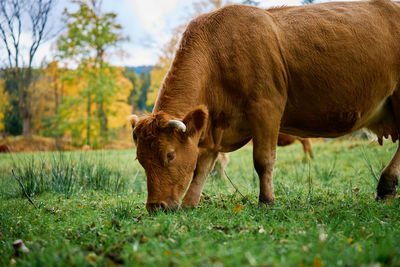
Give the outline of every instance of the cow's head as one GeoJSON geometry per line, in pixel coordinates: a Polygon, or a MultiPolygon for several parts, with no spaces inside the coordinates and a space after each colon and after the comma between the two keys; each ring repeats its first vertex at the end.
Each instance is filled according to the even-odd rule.
{"type": "Polygon", "coordinates": [[[206,107],[198,107],[191,111],[180,121],[161,111],[154,114],[146,115],[140,118],[134,115],[131,116],[131,122],[133,130],[133,138],[136,144],[137,150],[137,158],[145,170],[147,178],[148,197],[147,198],[146,209],[150,212],[160,209],[166,210],[178,207],[181,199],[188,186],[195,169],[198,155],[198,142],[207,122],[208,114],[206,107]]]}

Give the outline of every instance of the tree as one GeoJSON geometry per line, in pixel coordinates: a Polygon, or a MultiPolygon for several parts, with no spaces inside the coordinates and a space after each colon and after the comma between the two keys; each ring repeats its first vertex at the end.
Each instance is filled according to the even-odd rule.
{"type": "Polygon", "coordinates": [[[132,88],[128,98],[128,102],[132,107],[131,113],[134,114],[138,111],[138,103],[141,93],[140,89],[142,83],[135,71],[134,68],[129,68],[129,67],[125,69],[123,73],[124,77],[128,79],[131,83],[132,84],[132,88]]]}
{"type": "Polygon", "coordinates": [[[4,131],[5,126],[4,121],[5,115],[9,106],[9,100],[8,93],[9,92],[5,91],[5,82],[4,80],[0,80],[0,132],[4,131]]]}
{"type": "Polygon", "coordinates": [[[302,3],[304,5],[311,4],[315,2],[315,0],[303,0],[302,3]]]}
{"type": "Polygon", "coordinates": [[[39,134],[56,138],[56,144],[59,148],[61,134],[59,130],[60,121],[57,119],[60,105],[62,104],[63,98],[63,89],[62,74],[66,71],[59,67],[57,61],[52,61],[42,71],[32,83],[31,88],[35,93],[32,97],[32,111],[35,115],[32,121],[32,128],[33,132],[38,132],[39,134]]]}
{"type": "Polygon", "coordinates": [[[8,68],[7,74],[9,74],[11,79],[15,82],[18,94],[18,100],[19,114],[23,122],[23,136],[31,136],[31,121],[33,114],[31,110],[31,94],[28,90],[32,80],[32,66],[35,55],[40,45],[49,37],[48,22],[50,14],[53,9],[55,4],[55,0],[0,0],[0,33],[1,41],[5,49],[4,53],[7,55],[7,65],[4,67],[8,68]],[[28,53],[24,56],[25,51],[21,42],[21,35],[30,30],[31,38],[28,53]]]}
{"type": "Polygon", "coordinates": [[[57,43],[60,58],[73,60],[78,66],[80,76],[84,70],[89,77],[87,86],[80,96],[86,98],[86,143],[90,144],[91,125],[94,121],[93,117],[97,117],[100,127],[101,136],[107,140],[108,123],[107,118],[107,110],[104,108],[108,98],[115,93],[115,88],[112,87],[112,78],[105,74],[111,71],[112,67],[107,63],[105,57],[107,51],[114,47],[117,47],[120,42],[126,39],[121,34],[121,26],[115,22],[116,18],[116,13],[102,13],[100,9],[101,0],[94,0],[88,1],[80,0],[75,2],[79,4],[79,10],[73,13],[69,13],[66,9],[64,13],[65,20],[68,26],[68,30],[66,34],[60,37],[57,43]],[[92,108],[95,103],[96,112],[92,108]]]}

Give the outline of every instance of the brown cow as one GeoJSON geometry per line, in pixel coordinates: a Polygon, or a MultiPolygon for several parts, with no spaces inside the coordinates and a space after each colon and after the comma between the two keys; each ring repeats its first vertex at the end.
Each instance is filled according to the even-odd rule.
{"type": "Polygon", "coordinates": [[[10,149],[7,144],[0,144],[0,153],[10,153],[10,149]]]}
{"type": "MultiPolygon", "coordinates": [[[[146,207],[148,211],[178,207],[185,190],[182,206],[191,207],[198,204],[203,185],[219,152],[230,152],[253,140],[253,161],[260,180],[259,203],[274,203],[274,195],[272,177],[279,131],[288,134],[304,137],[338,137],[365,127],[375,132],[380,140],[390,134],[396,142],[400,127],[400,6],[388,0],[353,2],[333,2],[302,6],[264,10],[256,7],[239,5],[229,6],[198,17],[190,23],[184,33],[173,62],[161,87],[153,112],[140,118],[132,116],[133,135],[137,143],[137,158],[146,171],[148,192],[146,207]]],[[[383,171],[377,187],[377,198],[385,199],[395,196],[400,168],[400,148],[383,171]]]]}

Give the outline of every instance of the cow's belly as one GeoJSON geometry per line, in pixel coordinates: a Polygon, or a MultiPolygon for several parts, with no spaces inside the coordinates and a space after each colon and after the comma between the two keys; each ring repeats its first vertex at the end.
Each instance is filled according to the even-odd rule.
{"type": "Polygon", "coordinates": [[[359,99],[354,101],[353,105],[344,105],[342,109],[337,109],[337,106],[330,106],[327,102],[325,105],[305,106],[297,108],[289,107],[285,112],[282,121],[280,131],[284,133],[290,134],[303,137],[338,137],[358,130],[364,127],[369,127],[370,125],[382,120],[385,117],[393,117],[389,99],[385,98],[380,100],[367,100],[359,99]]]}

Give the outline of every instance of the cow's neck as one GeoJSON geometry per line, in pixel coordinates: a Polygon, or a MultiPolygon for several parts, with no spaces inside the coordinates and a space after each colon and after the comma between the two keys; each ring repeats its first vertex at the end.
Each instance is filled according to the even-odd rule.
{"type": "Polygon", "coordinates": [[[196,53],[195,48],[191,51],[184,50],[186,51],[179,50],[177,53],[173,63],[165,78],[160,90],[153,112],[162,111],[177,119],[181,119],[190,111],[197,106],[204,103],[204,92],[207,82],[209,79],[208,63],[206,57],[201,53],[196,53]]]}

